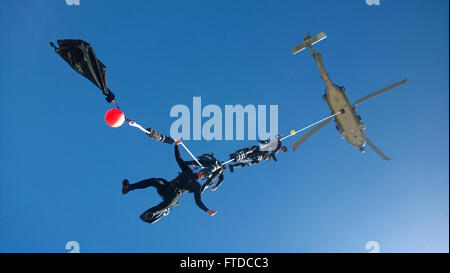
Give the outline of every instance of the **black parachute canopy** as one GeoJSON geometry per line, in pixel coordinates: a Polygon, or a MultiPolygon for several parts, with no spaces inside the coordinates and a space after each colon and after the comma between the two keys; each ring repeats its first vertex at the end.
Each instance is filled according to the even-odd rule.
{"type": "Polygon", "coordinates": [[[106,74],[106,67],[101,61],[97,59],[94,51],[91,45],[83,40],[66,39],[64,40],[57,40],[57,44],[61,47],[57,48],[51,41],[50,44],[61,57],[76,71],[88,79],[98,87],[106,97],[106,100],[110,103],[114,103],[115,96],[111,90],[107,87],[106,74]]]}

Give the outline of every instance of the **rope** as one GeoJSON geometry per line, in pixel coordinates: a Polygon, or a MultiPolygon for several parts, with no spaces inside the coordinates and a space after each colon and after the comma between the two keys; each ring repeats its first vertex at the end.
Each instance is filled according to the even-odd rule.
{"type": "Polygon", "coordinates": [[[225,165],[230,163],[234,161],[234,159],[230,159],[230,160],[223,162],[222,161],[222,165],[225,165]]]}
{"type": "Polygon", "coordinates": [[[305,130],[311,127],[328,119],[338,115],[344,112],[340,111],[338,112],[320,120],[303,128],[280,139],[280,141],[282,141],[290,137],[295,135],[300,132],[305,130]]]}
{"type": "Polygon", "coordinates": [[[129,119],[128,124],[131,126],[135,127],[139,129],[147,134],[149,134],[151,133],[142,127],[142,126],[135,122],[131,120],[130,121],[129,119]]]}
{"type": "Polygon", "coordinates": [[[184,144],[185,143],[181,142],[180,143],[183,147],[190,155],[196,162],[201,168],[205,168],[204,167],[197,159],[184,144]]]}

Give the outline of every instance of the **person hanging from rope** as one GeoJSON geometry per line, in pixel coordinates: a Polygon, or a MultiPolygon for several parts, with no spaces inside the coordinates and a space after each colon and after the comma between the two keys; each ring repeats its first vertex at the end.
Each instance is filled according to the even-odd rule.
{"type": "Polygon", "coordinates": [[[211,216],[214,216],[217,212],[209,209],[204,205],[201,199],[201,186],[198,181],[205,178],[205,172],[201,171],[195,174],[186,163],[181,159],[178,146],[181,142],[181,140],[175,140],[175,157],[178,164],[182,171],[177,177],[170,181],[168,181],[162,178],[154,178],[148,179],[132,184],[126,179],[122,181],[122,193],[125,194],[133,190],[140,189],[144,189],[148,187],[155,187],[159,195],[162,197],[163,201],[159,204],[145,211],[140,217],[144,222],[153,223],[161,219],[162,217],[167,215],[172,207],[179,204],[179,199],[185,192],[194,193],[195,201],[198,207],[206,212],[211,216]]]}
{"type": "Polygon", "coordinates": [[[283,152],[287,152],[287,150],[286,146],[282,146],[281,139],[280,140],[281,134],[277,134],[274,138],[268,140],[260,141],[259,149],[260,151],[264,151],[271,152],[269,156],[275,161],[277,161],[276,154],[277,154],[281,151],[283,152]]]}
{"type": "MultiPolygon", "coordinates": [[[[214,192],[222,183],[224,179],[224,173],[226,169],[226,165],[224,165],[218,160],[214,157],[214,153],[207,153],[198,157],[198,162],[204,166],[205,176],[207,180],[202,186],[202,193],[208,188],[218,179],[218,181],[215,186],[210,189],[214,192]]],[[[196,161],[186,161],[185,163],[193,166],[200,167],[196,161]]]]}
{"type": "Polygon", "coordinates": [[[264,159],[265,160],[270,160],[271,158],[268,153],[267,151],[261,151],[258,145],[257,147],[256,145],[249,148],[240,149],[234,153],[230,154],[230,159],[233,159],[234,162],[240,162],[235,164],[230,164],[229,168],[231,172],[233,172],[235,167],[236,168],[241,168],[258,164],[264,159]]]}

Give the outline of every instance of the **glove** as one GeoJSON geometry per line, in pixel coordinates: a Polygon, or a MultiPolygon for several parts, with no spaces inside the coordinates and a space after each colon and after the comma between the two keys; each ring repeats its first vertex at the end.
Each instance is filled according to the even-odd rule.
{"type": "Polygon", "coordinates": [[[217,212],[217,211],[212,210],[208,210],[207,212],[210,216],[214,216],[217,212]]]}

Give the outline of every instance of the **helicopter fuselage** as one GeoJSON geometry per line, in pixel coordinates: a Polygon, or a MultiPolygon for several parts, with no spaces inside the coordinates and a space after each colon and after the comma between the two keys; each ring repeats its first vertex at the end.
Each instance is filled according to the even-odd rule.
{"type": "Polygon", "coordinates": [[[341,111],[342,113],[336,116],[335,117],[336,127],[339,131],[342,138],[344,138],[353,146],[357,148],[362,152],[364,151],[364,147],[366,143],[366,137],[364,131],[365,127],[356,111],[355,107],[351,104],[348,98],[344,87],[335,85],[331,80],[325,70],[322,59],[321,54],[315,51],[310,47],[311,52],[318,67],[323,81],[326,87],[324,98],[333,114],[341,111]]]}

